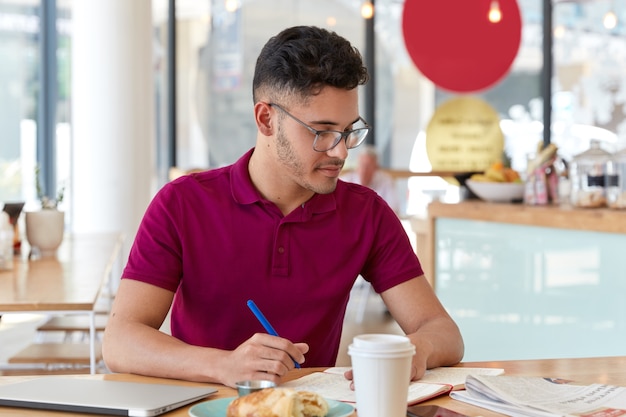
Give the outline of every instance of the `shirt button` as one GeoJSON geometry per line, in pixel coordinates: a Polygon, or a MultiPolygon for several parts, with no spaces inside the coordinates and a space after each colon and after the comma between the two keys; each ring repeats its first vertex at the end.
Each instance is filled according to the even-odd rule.
{"type": "Polygon", "coordinates": [[[279,247],[278,250],[279,253],[282,254],[286,251],[285,250],[283,247],[279,247]]]}

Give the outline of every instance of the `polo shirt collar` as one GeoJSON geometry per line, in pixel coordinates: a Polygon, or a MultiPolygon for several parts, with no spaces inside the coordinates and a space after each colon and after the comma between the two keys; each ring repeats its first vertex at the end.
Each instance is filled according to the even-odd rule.
{"type": "MultiPolygon", "coordinates": [[[[252,148],[233,164],[231,171],[231,192],[235,201],[240,204],[252,204],[263,201],[262,197],[251,181],[248,169],[249,162],[254,149],[252,148]]],[[[304,217],[309,217],[314,214],[329,212],[336,210],[336,200],[335,195],[336,191],[329,194],[316,194],[302,206],[302,213],[304,217]]]]}

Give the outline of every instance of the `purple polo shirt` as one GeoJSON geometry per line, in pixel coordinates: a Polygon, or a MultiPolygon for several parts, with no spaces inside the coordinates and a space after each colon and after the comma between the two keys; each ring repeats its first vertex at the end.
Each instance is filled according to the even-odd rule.
{"type": "Polygon", "coordinates": [[[344,316],[351,289],[359,273],[372,283],[375,290],[381,292],[424,273],[397,216],[377,194],[366,187],[339,181],[335,192],[325,195],[317,195],[285,217],[273,203],[262,198],[251,182],[247,169],[252,149],[233,165],[180,178],[164,186],[148,207],[136,236],[123,277],[142,281],[175,292],[171,318],[172,335],[190,344],[232,350],[263,328],[246,306],[247,299],[253,299],[280,335],[294,342],[307,342],[310,346],[304,366],[334,366],[338,351],[344,316]]]}

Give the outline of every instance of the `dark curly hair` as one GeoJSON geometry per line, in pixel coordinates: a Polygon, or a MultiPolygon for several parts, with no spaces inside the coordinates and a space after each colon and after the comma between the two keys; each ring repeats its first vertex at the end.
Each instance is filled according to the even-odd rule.
{"type": "Polygon", "coordinates": [[[313,26],[296,26],[284,30],[272,38],[266,43],[257,59],[253,81],[253,99],[255,103],[264,95],[274,98],[283,95],[294,95],[301,99],[305,99],[309,96],[318,94],[325,85],[350,90],[368,82],[368,73],[360,53],[344,38],[333,32],[313,26]]]}

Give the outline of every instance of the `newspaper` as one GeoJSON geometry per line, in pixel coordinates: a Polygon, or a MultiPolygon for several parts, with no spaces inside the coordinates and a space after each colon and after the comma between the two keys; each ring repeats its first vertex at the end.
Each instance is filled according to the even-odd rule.
{"type": "Polygon", "coordinates": [[[514,417],[545,417],[568,416],[601,417],[614,417],[626,415],[626,387],[600,384],[584,385],[578,385],[574,381],[556,378],[502,376],[489,376],[471,375],[466,378],[465,391],[454,391],[449,394],[454,399],[514,417]]]}

